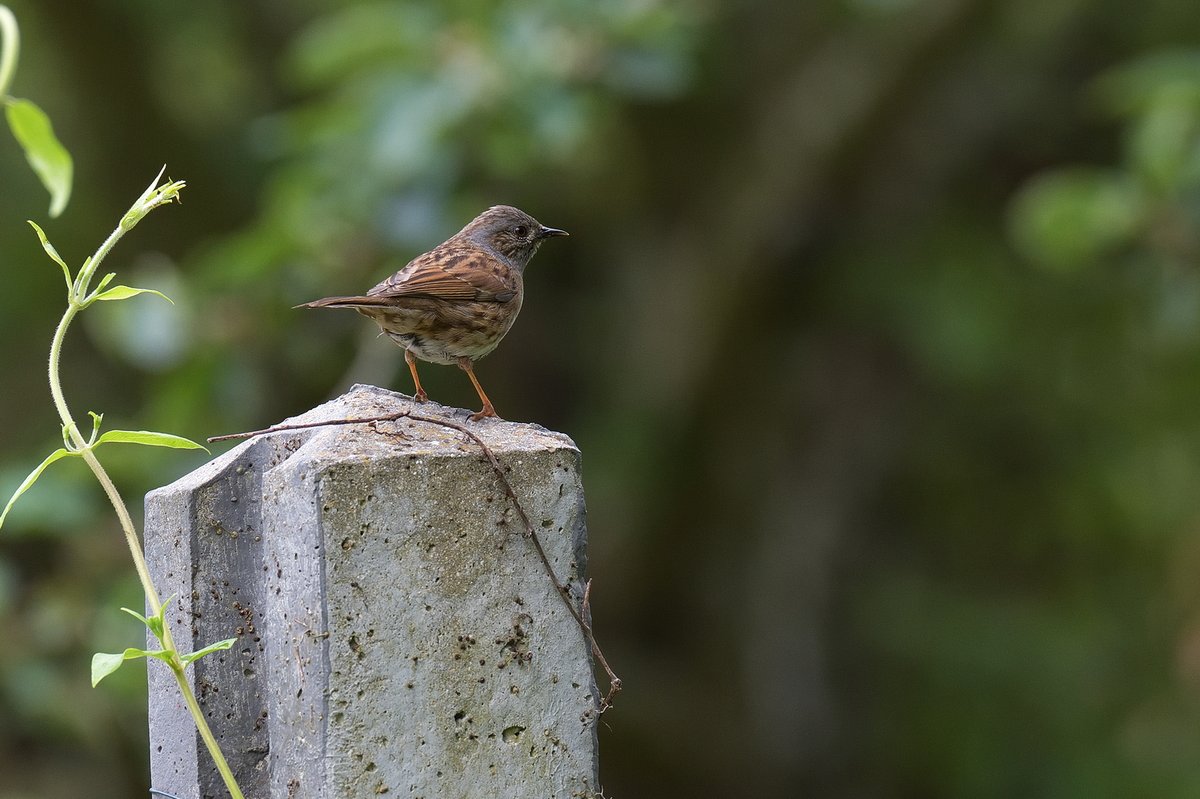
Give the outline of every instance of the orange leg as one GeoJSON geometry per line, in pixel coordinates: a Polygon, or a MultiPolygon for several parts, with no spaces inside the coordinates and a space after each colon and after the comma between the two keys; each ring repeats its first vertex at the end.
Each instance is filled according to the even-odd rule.
{"type": "Polygon", "coordinates": [[[405,351],[405,359],[410,370],[415,386],[416,392],[413,398],[418,402],[425,402],[428,398],[426,393],[422,387],[419,379],[416,364],[416,358],[407,348],[405,351]]]}
{"type": "Polygon", "coordinates": [[[474,386],[483,404],[483,408],[478,412],[470,416],[471,420],[476,421],[488,417],[498,417],[491,402],[486,395],[481,385],[477,379],[473,371],[473,363],[470,358],[462,357],[458,359],[458,364],[461,369],[466,372],[474,386]]]}

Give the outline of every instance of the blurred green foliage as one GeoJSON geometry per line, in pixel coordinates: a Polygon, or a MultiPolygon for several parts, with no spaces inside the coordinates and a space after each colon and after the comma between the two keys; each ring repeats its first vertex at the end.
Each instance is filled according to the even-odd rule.
{"type": "MultiPolygon", "coordinates": [[[[1200,786],[1200,537],[1200,415],[1200,274],[1196,271],[1200,152],[1200,18],[1189,0],[1084,3],[1077,0],[916,0],[512,2],[152,3],[74,3],[70,15],[33,2],[13,3],[27,37],[17,92],[41,99],[77,160],[71,210],[46,229],[65,257],[78,259],[159,163],[190,182],[185,206],[126,241],[122,279],[166,291],[177,306],[138,299],[100,310],[66,355],[67,394],[106,410],[114,427],[170,429],[193,438],[260,426],[306,409],[355,380],[409,389],[399,355],[358,319],[289,309],[310,298],[366,288],[491,204],[508,201],[573,234],[567,245],[531,267],[523,318],[479,371],[502,414],[565,430],[585,451],[597,632],[627,687],[602,731],[602,781],[609,796],[1192,796],[1200,786]]],[[[0,540],[0,624],[19,645],[0,649],[0,796],[134,796],[145,787],[140,688],[124,668],[95,692],[87,686],[87,652],[141,643],[137,624],[112,609],[138,602],[115,531],[83,475],[64,467],[24,497],[0,540]]],[[[0,354],[0,490],[17,482],[57,433],[43,389],[44,354],[62,288],[22,220],[43,218],[44,194],[12,148],[0,148],[0,354]]],[[[172,453],[114,453],[112,472],[133,496],[200,463],[172,453]]],[[[457,370],[427,369],[430,395],[463,406],[473,395],[457,370]]]]}
{"type": "Polygon", "coordinates": [[[1033,179],[1017,197],[1012,215],[1013,237],[1029,260],[1051,267],[1071,269],[1090,266],[1101,260],[1139,246],[1161,264],[1190,265],[1198,252],[1196,204],[1200,196],[1200,51],[1164,52],[1141,58],[1100,76],[1092,87],[1097,106],[1123,124],[1124,150],[1118,163],[1111,167],[1080,166],[1059,168],[1033,179]]]}

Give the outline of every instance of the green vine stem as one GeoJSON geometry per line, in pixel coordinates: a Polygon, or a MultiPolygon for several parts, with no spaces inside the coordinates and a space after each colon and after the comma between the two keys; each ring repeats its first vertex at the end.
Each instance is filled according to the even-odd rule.
{"type": "Polygon", "coordinates": [[[15,74],[19,51],[19,31],[15,17],[6,6],[0,4],[0,100],[7,97],[9,87],[15,74]]]}
{"type": "MultiPolygon", "coordinates": [[[[92,447],[80,432],[63,395],[59,370],[62,348],[68,328],[78,313],[95,300],[87,295],[90,282],[100,264],[124,234],[152,209],[177,199],[184,182],[176,181],[159,186],[157,177],[154,182],[124,216],[119,225],[81,269],[68,295],[68,306],[54,333],[49,356],[48,375],[53,402],[67,435],[104,490],[116,513],[152,615],[160,614],[162,607],[161,599],[149,573],[138,535],[127,507],[107,472],[94,454],[92,447]]],[[[245,799],[188,683],[183,662],[170,632],[169,625],[163,624],[162,648],[169,654],[166,660],[198,730],[233,799],[245,799]]],[[[5,9],[0,5],[0,26],[5,9]]]]}
{"type": "MultiPolygon", "coordinates": [[[[163,604],[149,572],[138,535],[127,507],[111,478],[95,455],[95,433],[90,441],[83,437],[65,400],[60,379],[60,363],[63,344],[68,330],[76,315],[98,299],[113,299],[101,293],[112,275],[105,276],[96,292],[88,293],[91,281],[101,263],[120,239],[154,208],[178,199],[179,191],[186,185],[181,181],[170,181],[160,186],[161,172],[119,222],[118,226],[85,263],[73,280],[67,266],[47,242],[40,228],[34,225],[48,254],[61,265],[67,282],[67,307],[54,333],[49,356],[48,375],[52,400],[63,426],[64,442],[71,453],[82,457],[103,489],[116,513],[152,616],[162,618],[163,604]]],[[[188,681],[185,669],[195,653],[187,660],[181,657],[167,623],[162,619],[160,640],[163,650],[159,654],[169,667],[203,741],[233,799],[245,798],[210,728],[188,681]]],[[[47,149],[57,162],[60,172],[44,175],[34,157],[30,156],[31,163],[55,199],[50,213],[57,215],[70,190],[70,157],[48,130],[49,124],[39,110],[33,107],[47,129],[40,137],[22,137],[15,126],[13,131],[27,151],[45,155],[47,149]]],[[[20,46],[19,30],[15,16],[7,6],[0,4],[0,105],[12,102],[8,93],[16,71],[20,46]]],[[[148,290],[117,287],[123,290],[122,298],[148,290]]],[[[10,501],[9,507],[23,489],[24,485],[10,501]]],[[[98,432],[99,417],[94,415],[98,432]]],[[[40,469],[31,476],[35,480],[40,469]]]]}

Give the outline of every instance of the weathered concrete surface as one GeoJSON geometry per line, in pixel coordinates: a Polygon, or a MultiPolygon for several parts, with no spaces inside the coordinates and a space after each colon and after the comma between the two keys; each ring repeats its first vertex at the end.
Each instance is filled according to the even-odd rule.
{"type": "MultiPolygon", "coordinates": [[[[163,592],[182,598],[169,615],[181,648],[196,647],[237,633],[240,641],[229,652],[202,660],[195,675],[205,709],[248,795],[293,799],[391,795],[407,797],[591,797],[597,790],[596,697],[587,643],[553,586],[493,472],[474,442],[453,430],[407,419],[374,425],[334,426],[276,433],[247,442],[147,499],[147,553],[163,592]]],[[[578,450],[568,438],[535,426],[489,420],[467,424],[466,414],[372,387],[355,386],[348,394],[291,421],[302,422],[381,415],[407,409],[469,425],[494,450],[536,528],[557,574],[580,595],[586,535],[578,450]]],[[[165,671],[151,666],[152,785],[187,799],[224,793],[165,671]]]]}
{"type": "MultiPolygon", "coordinates": [[[[166,615],[178,648],[185,652],[237,635],[238,641],[232,649],[203,658],[188,674],[207,717],[247,796],[265,796],[267,789],[266,665],[263,660],[264,604],[265,588],[262,570],[261,482],[263,473],[286,457],[286,446],[296,443],[282,436],[249,441],[169,486],[153,491],[146,497],[145,550],[151,572],[163,598],[174,596],[166,615]]],[[[202,746],[168,668],[156,661],[149,661],[150,731],[152,786],[186,799],[227,796],[223,783],[202,746]]]]}

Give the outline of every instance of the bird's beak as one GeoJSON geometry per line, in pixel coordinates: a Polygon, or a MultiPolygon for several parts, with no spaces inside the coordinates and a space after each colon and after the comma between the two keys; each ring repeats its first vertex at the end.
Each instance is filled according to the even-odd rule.
{"type": "Polygon", "coordinates": [[[569,236],[569,234],[564,230],[542,226],[539,238],[545,238],[559,236],[569,236]]]}

